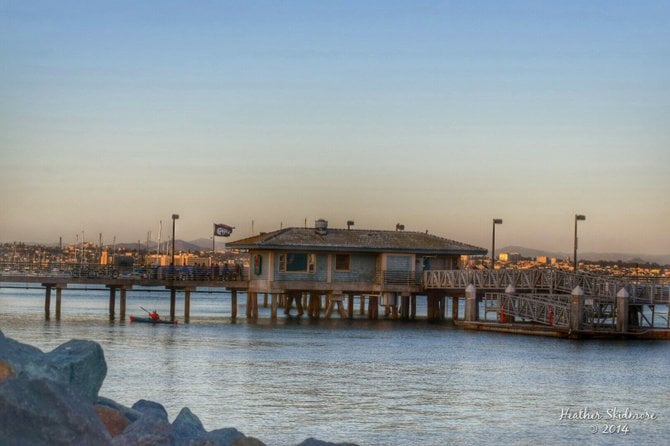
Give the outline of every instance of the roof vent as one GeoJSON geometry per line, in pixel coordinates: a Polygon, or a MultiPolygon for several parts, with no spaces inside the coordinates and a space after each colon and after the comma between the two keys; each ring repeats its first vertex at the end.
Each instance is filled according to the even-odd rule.
{"type": "Polygon", "coordinates": [[[319,235],[325,235],[327,234],[328,222],[323,219],[319,219],[315,221],[315,232],[319,235]]]}
{"type": "Polygon", "coordinates": [[[405,227],[404,224],[397,223],[396,226],[396,231],[404,231],[405,227]]]}
{"type": "Polygon", "coordinates": [[[347,223],[347,229],[350,230],[352,225],[353,227],[354,225],[354,221],[352,220],[348,220],[347,223]]]}

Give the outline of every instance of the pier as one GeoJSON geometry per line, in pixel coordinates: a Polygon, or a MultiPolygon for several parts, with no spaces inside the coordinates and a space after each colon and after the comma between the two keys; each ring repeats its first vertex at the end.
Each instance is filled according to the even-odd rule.
{"type": "MultiPolygon", "coordinates": [[[[60,319],[63,311],[63,296],[71,285],[87,285],[109,289],[109,320],[125,320],[127,297],[134,287],[160,287],[170,291],[170,321],[177,318],[175,303],[178,292],[184,296],[183,322],[190,322],[190,294],[202,287],[231,292],[231,319],[238,318],[238,294],[246,294],[246,320],[257,320],[259,305],[270,309],[270,319],[277,319],[280,313],[314,319],[338,317],[342,319],[366,318],[372,320],[380,318],[401,321],[416,320],[417,299],[425,299],[427,322],[450,320],[456,325],[465,329],[576,338],[591,337],[670,339],[670,282],[664,278],[636,280],[554,269],[499,270],[430,270],[400,278],[397,273],[380,272],[376,276],[374,285],[363,289],[343,291],[314,286],[308,291],[284,290],[265,293],[253,288],[248,268],[235,277],[204,275],[197,280],[186,276],[174,277],[164,271],[136,268],[131,275],[105,274],[101,270],[84,277],[62,271],[58,275],[42,273],[0,275],[0,283],[15,283],[44,287],[44,317],[60,319]],[[451,300],[451,315],[447,314],[447,300],[451,300]],[[659,307],[665,324],[659,322],[659,307]]],[[[11,265],[17,270],[21,265],[11,265]]]]}
{"type": "Polygon", "coordinates": [[[201,288],[216,289],[231,293],[231,320],[238,319],[238,296],[246,295],[246,320],[253,321],[259,319],[259,304],[269,309],[270,319],[277,320],[281,311],[287,317],[359,319],[417,320],[417,302],[424,299],[427,322],[451,321],[464,329],[495,331],[576,338],[589,337],[670,338],[670,278],[622,278],[551,268],[517,269],[471,269],[461,259],[486,254],[486,249],[425,233],[375,230],[331,229],[325,220],[317,220],[314,227],[286,228],[229,243],[227,247],[249,253],[246,259],[230,265],[129,266],[102,264],[0,264],[0,281],[31,284],[45,288],[44,311],[46,320],[51,318],[53,289],[55,293],[55,319],[61,319],[64,289],[76,285],[100,286],[109,290],[109,320],[117,318],[117,293],[119,297],[118,316],[125,321],[127,296],[136,287],[156,287],[168,290],[170,303],[169,320],[176,321],[176,295],[183,294],[184,308],[183,321],[189,323],[191,294],[201,288]]]}

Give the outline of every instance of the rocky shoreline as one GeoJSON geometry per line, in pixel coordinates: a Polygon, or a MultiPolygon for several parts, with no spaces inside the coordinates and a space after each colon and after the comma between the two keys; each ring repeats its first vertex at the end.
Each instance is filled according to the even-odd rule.
{"type": "MultiPolygon", "coordinates": [[[[159,445],[182,446],[264,446],[262,441],[244,434],[232,427],[206,431],[198,417],[185,406],[171,424],[165,408],[157,402],[140,400],[128,408],[98,394],[107,372],[107,367],[101,346],[94,341],[70,340],[47,354],[37,348],[8,338],[0,330],[0,414],[0,445],[95,445],[126,446],[137,445],[148,446],[159,445]]],[[[297,446],[356,446],[351,443],[334,443],[308,438],[297,446]]]]}

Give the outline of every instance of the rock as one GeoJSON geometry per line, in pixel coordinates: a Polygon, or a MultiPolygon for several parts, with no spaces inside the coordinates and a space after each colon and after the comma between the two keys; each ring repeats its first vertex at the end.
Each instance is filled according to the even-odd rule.
{"type": "Polygon", "coordinates": [[[36,379],[44,378],[71,386],[73,391],[80,394],[89,403],[95,402],[99,390],[105,377],[107,370],[103,351],[99,344],[91,341],[70,341],[58,347],[51,352],[46,354],[32,346],[7,338],[3,335],[0,339],[0,349],[3,353],[3,360],[13,367],[16,375],[36,379]]]}
{"type": "Polygon", "coordinates": [[[25,445],[37,445],[46,444],[54,446],[67,445],[110,445],[111,437],[91,406],[79,394],[68,387],[46,379],[34,379],[24,376],[19,376],[0,383],[0,444],[25,445]]]}
{"type": "Polygon", "coordinates": [[[336,443],[328,442],[312,438],[308,438],[302,442],[298,445],[296,446],[358,446],[352,443],[336,443]]]}
{"type": "Polygon", "coordinates": [[[173,431],[175,439],[177,445],[189,445],[190,442],[204,437],[207,433],[198,417],[191,412],[186,406],[180,412],[172,424],[173,431]]]}
{"type": "Polygon", "coordinates": [[[175,445],[175,441],[172,427],[168,422],[150,414],[142,417],[138,420],[127,427],[122,434],[113,438],[112,443],[115,446],[136,446],[140,445],[151,446],[175,445]]]}
{"type": "Polygon", "coordinates": [[[45,360],[45,354],[39,349],[30,345],[24,344],[2,335],[0,338],[0,350],[2,353],[2,359],[10,365],[11,365],[16,375],[20,375],[24,374],[35,378],[42,377],[48,377],[49,373],[50,367],[45,360]]]}
{"type": "Polygon", "coordinates": [[[253,437],[243,437],[245,438],[241,438],[234,441],[231,446],[266,446],[265,443],[264,443],[257,439],[253,437]]]}
{"type": "Polygon", "coordinates": [[[256,438],[246,436],[234,428],[224,428],[209,432],[203,437],[191,444],[191,446],[265,446],[265,444],[256,438]]]}
{"type": "Polygon", "coordinates": [[[16,374],[13,368],[10,364],[3,360],[0,360],[0,382],[4,381],[7,379],[14,377],[16,374]]]}
{"type": "Polygon", "coordinates": [[[96,406],[104,406],[109,408],[114,409],[122,413],[129,422],[129,424],[134,422],[138,420],[142,415],[142,413],[135,410],[122,405],[108,398],[103,397],[99,396],[96,403],[96,406]]]}
{"type": "Polygon", "coordinates": [[[74,387],[88,402],[93,403],[97,400],[98,393],[101,387],[107,372],[107,368],[102,347],[94,341],[72,340],[55,349],[46,355],[46,359],[58,375],[56,380],[74,387]]]}
{"type": "Polygon", "coordinates": [[[95,405],[94,409],[100,420],[105,426],[111,437],[115,437],[121,434],[130,423],[130,421],[126,418],[122,412],[116,409],[101,405],[95,405]]]}
{"type": "Polygon", "coordinates": [[[168,421],[168,415],[166,409],[160,404],[156,402],[145,400],[138,400],[131,408],[136,411],[141,413],[145,417],[149,417],[156,418],[167,423],[168,421]]]}

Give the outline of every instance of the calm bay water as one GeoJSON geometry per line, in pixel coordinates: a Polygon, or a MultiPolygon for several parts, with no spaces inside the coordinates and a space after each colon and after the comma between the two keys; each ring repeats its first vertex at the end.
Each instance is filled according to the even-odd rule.
{"type": "MultiPolygon", "coordinates": [[[[578,341],[462,331],[447,324],[356,320],[311,321],[306,318],[269,321],[269,310],[260,308],[260,322],[246,323],[242,304],[237,324],[230,321],[230,295],[221,293],[193,293],[191,302],[192,324],[154,326],[107,320],[108,293],[104,290],[63,290],[62,321],[43,320],[44,291],[39,289],[0,288],[0,328],[5,335],[47,351],[73,338],[96,340],[103,346],[109,371],[100,394],[129,406],[139,399],[156,400],[165,406],[172,420],[185,405],[198,415],[208,430],[232,426],[271,445],[291,445],[311,436],[331,441],[351,441],[363,445],[527,444],[667,444],[670,433],[670,341],[578,341]],[[614,407],[619,411],[656,414],[656,420],[607,420],[614,407]],[[585,409],[602,420],[561,419],[561,414],[585,409]],[[600,433],[608,426],[627,425],[628,433],[600,433]],[[592,425],[602,431],[592,435],[592,425]]],[[[169,293],[134,290],[128,292],[128,314],[142,315],[139,306],[168,314],[169,293]]],[[[183,302],[178,299],[177,312],[183,314],[183,302]]],[[[422,298],[417,313],[425,314],[422,298]]]]}

